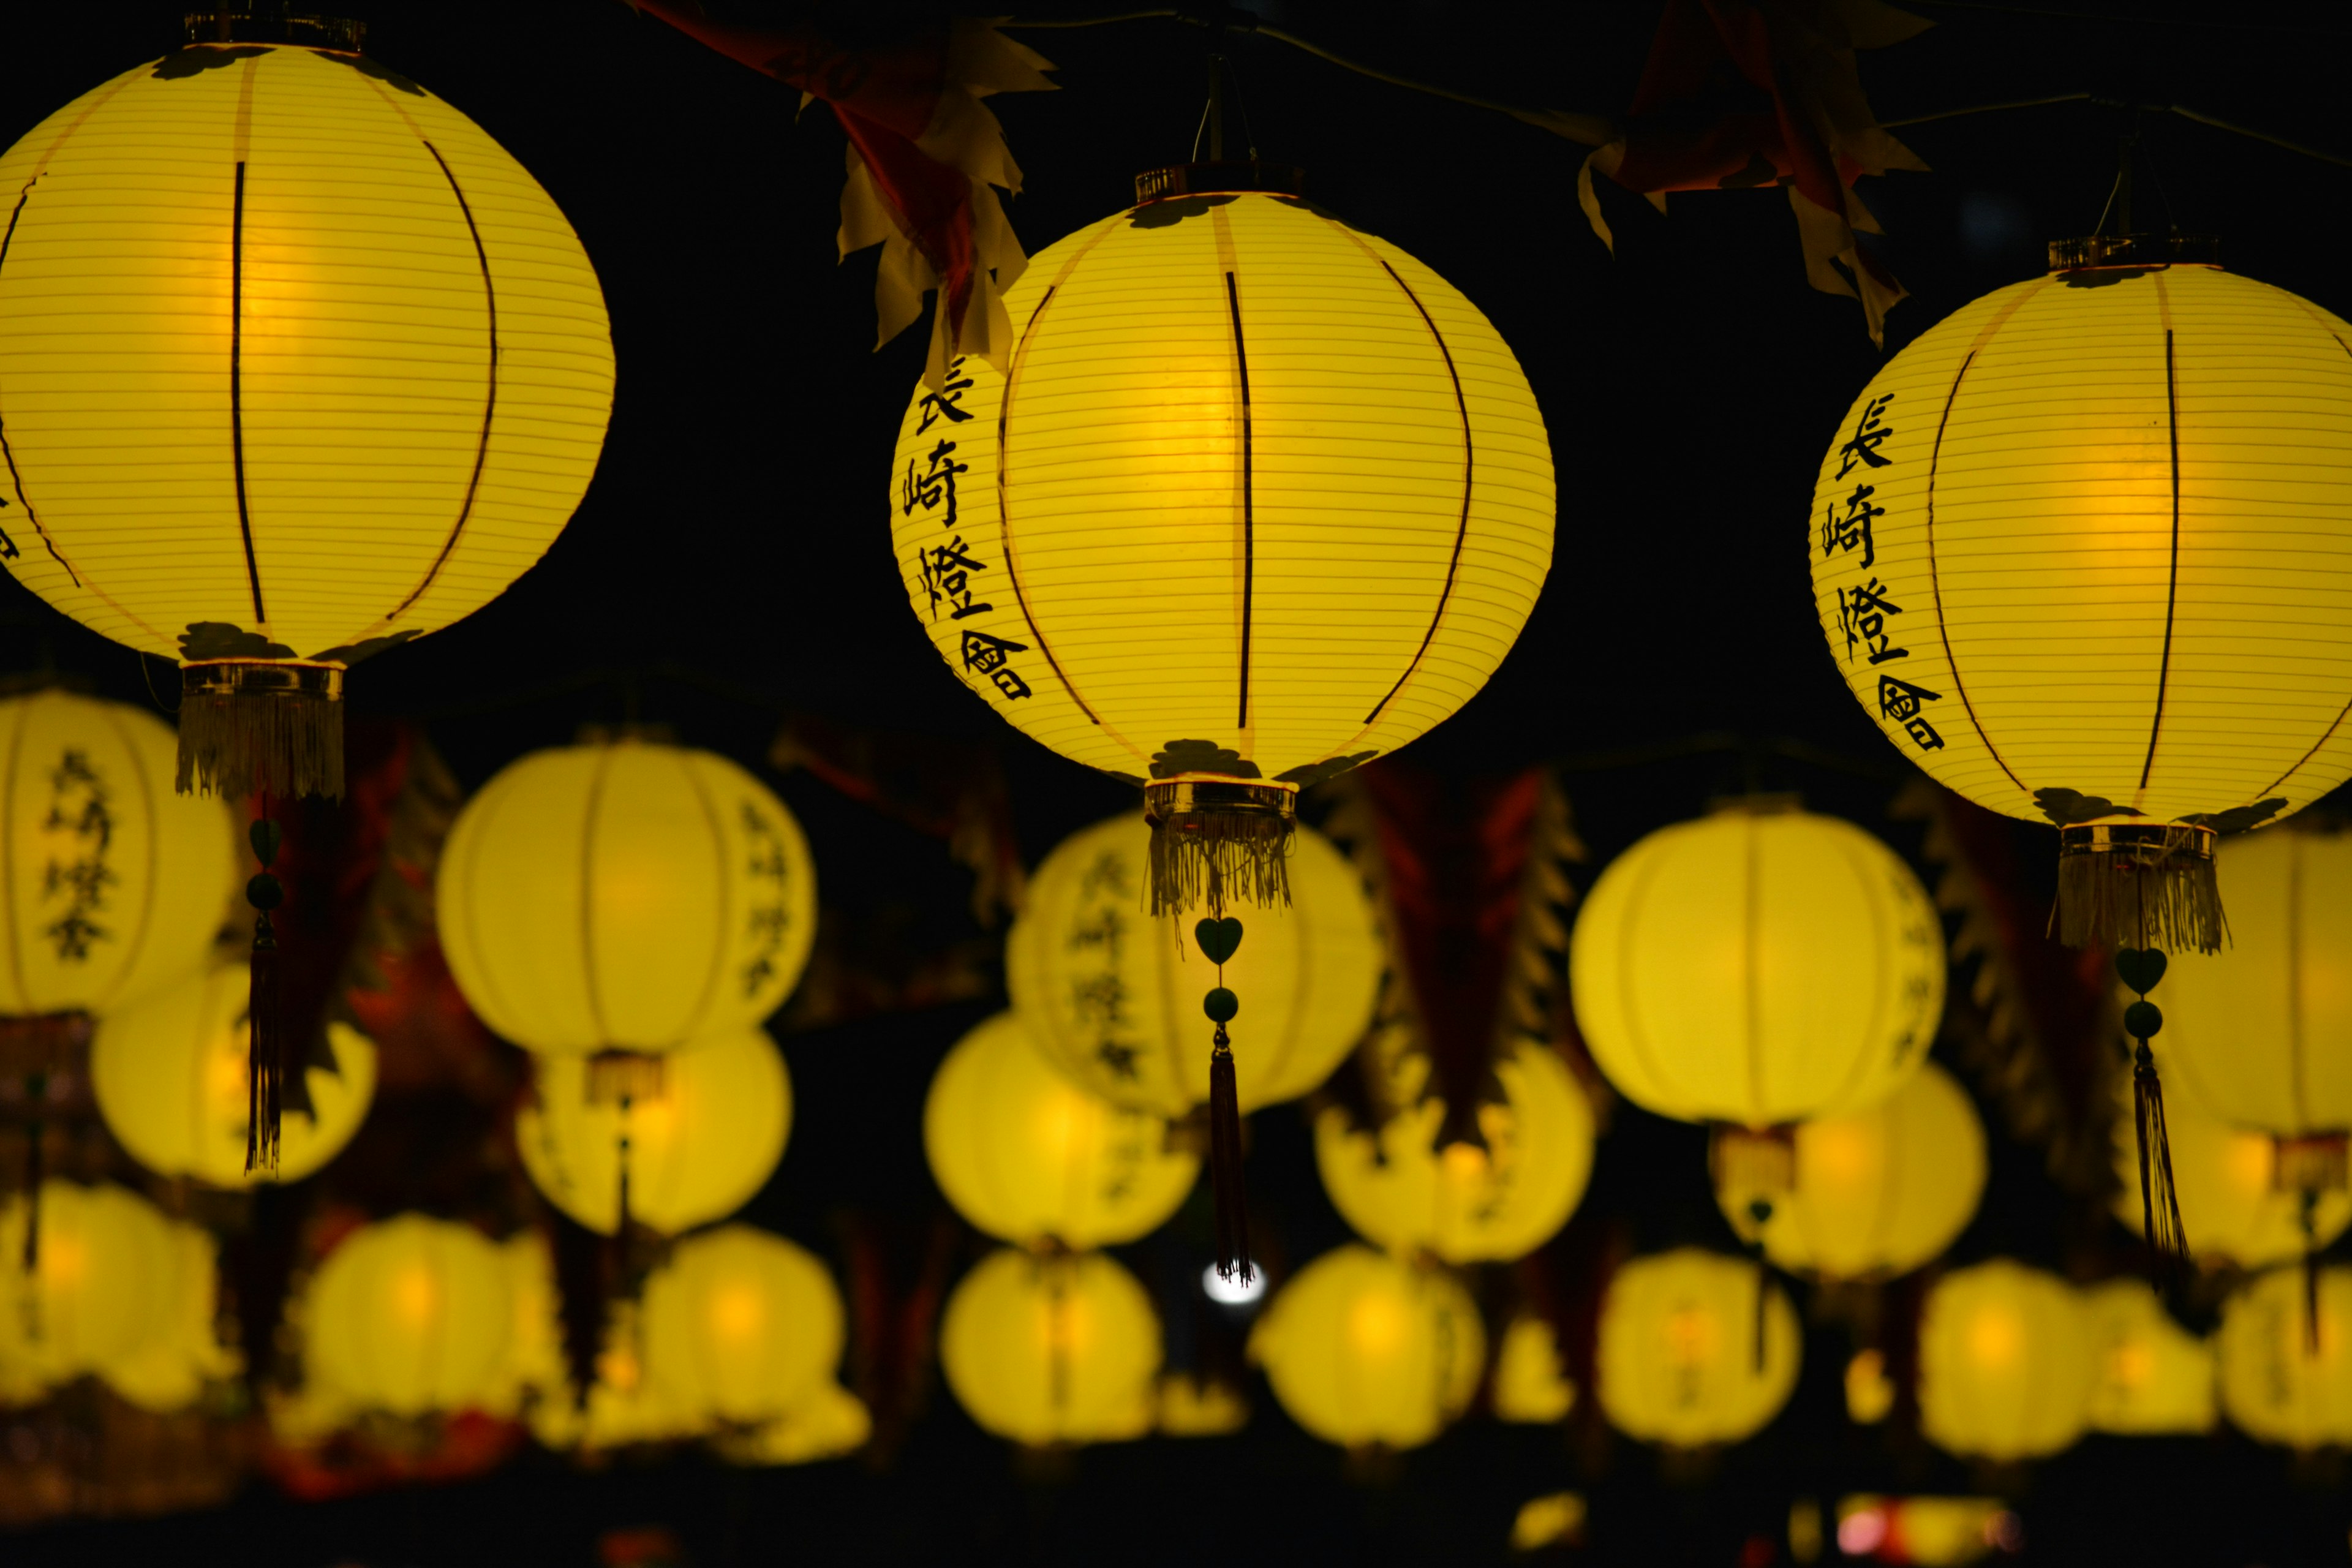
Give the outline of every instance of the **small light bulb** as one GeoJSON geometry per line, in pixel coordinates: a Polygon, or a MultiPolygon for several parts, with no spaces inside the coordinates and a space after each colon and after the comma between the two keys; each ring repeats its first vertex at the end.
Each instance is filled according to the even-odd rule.
{"type": "Polygon", "coordinates": [[[1255,1302],[1263,1297],[1266,1287],[1265,1276],[1263,1269],[1253,1268],[1245,1279],[1238,1270],[1231,1279],[1221,1276],[1216,1266],[1212,1264],[1203,1268],[1202,1288],[1209,1299],[1221,1304],[1234,1305],[1255,1302]]]}

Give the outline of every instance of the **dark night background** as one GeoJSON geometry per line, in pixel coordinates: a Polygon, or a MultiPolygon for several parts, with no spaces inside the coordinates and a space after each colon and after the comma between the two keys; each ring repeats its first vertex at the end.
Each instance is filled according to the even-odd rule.
{"type": "MultiPolygon", "coordinates": [[[[835,262],[843,137],[820,110],[796,123],[793,93],[612,0],[352,0],[375,56],[468,113],[536,174],[579,229],[609,300],[620,382],[603,466],[576,518],[540,566],[482,614],[357,673],[353,710],[418,719],[468,789],[524,752],[632,712],[757,767],[784,715],[979,742],[1002,757],[1027,860],[1132,798],[1003,727],[949,675],[911,623],[883,526],[889,443],[924,351],[920,329],[873,353],[873,251],[835,262]]],[[[1880,361],[1855,302],[1811,291],[1783,192],[1675,195],[1669,217],[1604,187],[1619,254],[1594,239],[1574,201],[1582,148],[1507,118],[1371,82],[1265,38],[1234,46],[1260,151],[1306,166],[1317,202],[1418,255],[1483,308],[1519,354],[1549,424],[1560,486],[1556,559],[1533,621],[1489,689],[1406,759],[1457,778],[1560,761],[1593,871],[1635,837],[1744,783],[1795,789],[1916,853],[1919,829],[1885,815],[1903,770],[1825,658],[1798,542],[1814,465],[1846,404],[1880,361]]],[[[1586,1561],[1755,1564],[1781,1536],[1792,1496],[1982,1487],[1960,1463],[1846,1427],[1840,1397],[1844,1329],[1814,1327],[1803,1384],[1776,1425],[1693,1478],[1626,1439],[1473,1420],[1369,1478],[1290,1425],[1260,1381],[1241,1436],[1096,1447],[1048,1474],[973,1427],[941,1385],[889,1460],[737,1472],[694,1454],[587,1472],[532,1449],[485,1479],[304,1506],[257,1480],[226,1510],[0,1537],[8,1563],[590,1563],[606,1529],[667,1526],[697,1562],[1492,1561],[1528,1497],[1572,1487],[1592,1501],[1586,1561]]],[[[2063,93],[2188,107],[2306,145],[2352,154],[2352,20],[2337,8],[2065,0],[2063,8],[1920,3],[1935,29],[1863,62],[1881,121],[2063,93]]],[[[2007,1484],[2033,1563],[2342,1563],[2352,1502],[2341,1477],[2225,1433],[2205,1440],[2091,1440],[2007,1484]]],[[[2075,102],[1899,129],[1935,172],[1865,182],[1908,299],[1888,319],[1890,353],[1969,298],[2041,269],[2043,240],[2089,232],[2106,196],[2129,110],[2075,102]]],[[[800,1111],[785,1163],[747,1215],[839,1260],[845,1215],[860,1214],[918,1254],[940,1206],[919,1151],[919,1098],[935,1061],[994,1002],[973,1001],[783,1036],[800,1111]]],[[[1015,34],[1055,63],[1062,91],[991,100],[1029,181],[1010,216],[1029,252],[1127,203],[1136,170],[1182,160],[1202,107],[1205,33],[1174,20],[1015,34]]],[[[1520,106],[1622,113],[1658,19],[1654,0],[1269,0],[1265,19],[1364,63],[1520,106]]],[[[2142,115],[2141,215],[2221,236],[2232,268],[2352,315],[2343,218],[2352,172],[2167,115],[2142,115]]],[[[961,873],[939,847],[799,774],[771,773],[814,838],[829,918],[922,952],[977,939],[961,873]]],[[[0,145],[85,89],[176,44],[179,5],[20,4],[0,42],[0,145]]],[[[1618,1107],[1581,1218],[1551,1258],[1567,1286],[1603,1215],[1637,1247],[1731,1242],[1706,1190],[1703,1134],[1618,1107]]],[[[2076,1274],[2129,1266],[2128,1237],[2056,1184],[1990,1111],[1995,1176],[1956,1260],[2005,1252],[2076,1274]]],[[[1286,1106],[1257,1116],[1251,1187],[1278,1266],[1346,1239],[1317,1184],[1303,1117],[1286,1106]]],[[[10,584],[0,587],[0,659],[23,667],[47,654],[117,698],[148,700],[137,655],[79,631],[10,584]]],[[[1184,1319],[1200,1215],[1125,1256],[1184,1319]]],[[[2023,863],[2045,877],[2046,836],[2021,829],[2023,863]]],[[[1042,0],[1033,17],[1090,15],[1069,0],[1042,0]]]]}

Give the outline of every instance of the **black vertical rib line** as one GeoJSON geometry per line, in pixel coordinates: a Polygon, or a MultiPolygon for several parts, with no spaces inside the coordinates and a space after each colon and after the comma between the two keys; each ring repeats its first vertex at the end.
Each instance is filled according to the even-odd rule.
{"type": "Polygon", "coordinates": [[[1024,326],[1009,363],[999,408],[996,453],[1000,535],[1005,552],[1005,569],[1017,604],[1037,647],[1072,700],[1096,727],[1102,722],[1066,675],[1027,604],[1013,554],[1007,480],[1009,416],[1030,338],[1061,285],[1059,279],[1048,287],[1024,326]]]}
{"type": "Polygon", "coordinates": [[[1418,668],[1432,644],[1451,596],[1466,539],[1472,502],[1475,449],[1465,397],[1455,363],[1440,331],[1419,298],[1385,258],[1373,255],[1420,314],[1441,354],[1453,387],[1462,425],[1464,446],[1463,498],[1456,534],[1438,602],[1417,651],[1394,684],[1362,721],[1367,727],[1373,723],[1418,668]]]}
{"type": "Polygon", "coordinates": [[[442,172],[463,216],[476,252],[483,284],[489,342],[488,384],[475,459],[457,517],[447,537],[418,586],[386,616],[387,623],[407,610],[430,587],[447,561],[468,521],[485,465],[497,400],[499,363],[499,349],[495,287],[483,239],[457,180],[438,150],[428,141],[422,142],[442,172]]]}
{"type": "MultiPolygon", "coordinates": [[[[2258,793],[2262,798],[2270,796],[2312,760],[2342,727],[2347,717],[2352,717],[2352,700],[2348,700],[2324,733],[2297,762],[2273,782],[2273,785],[2258,793]]],[[[2331,331],[2329,334],[2348,357],[2352,359],[2352,344],[2347,344],[2341,335],[2331,331]]]]}
{"type": "Polygon", "coordinates": [[[1248,725],[1255,561],[1253,469],[1254,466],[1254,437],[1250,386],[1235,274],[1229,270],[1225,275],[1240,390],[1243,446],[1242,458],[1242,499],[1244,560],[1237,726],[1244,728],[1248,725]]]}
{"type": "Polygon", "coordinates": [[[2031,794],[2003,759],[1974,711],[1953,650],[1942,605],[1935,546],[1934,521],[1935,486],[1939,466],[1941,443],[1961,384],[1981,347],[1971,350],[1956,374],[1942,409],[1931,454],[1924,501],[1927,562],[1936,623],[1955,689],[1970,722],[1990,755],[2022,793],[2031,794]]]}
{"type": "Polygon", "coordinates": [[[2142,792],[2147,787],[2161,730],[2177,607],[2180,510],[2180,479],[2178,432],[2177,392],[2173,330],[2167,328],[2165,337],[2168,438],[2170,457],[2171,524],[2167,611],[2155,714],[2139,785],[2142,792]]]}
{"type": "MultiPolygon", "coordinates": [[[[5,418],[0,418],[0,460],[5,460],[12,488],[29,521],[52,556],[68,574],[76,587],[82,586],[78,575],[49,539],[25,491],[11,447],[6,439],[5,418]]],[[[0,268],[5,267],[22,213],[39,177],[37,174],[26,183],[11,212],[5,234],[0,234],[0,268]]],[[[12,556],[16,552],[12,548],[7,553],[12,556]]]]}
{"type": "Polygon", "coordinates": [[[241,161],[236,164],[232,235],[232,322],[230,383],[234,473],[240,530],[251,590],[257,631],[267,625],[267,619],[250,521],[244,453],[241,397],[242,224],[247,164],[241,161]]]}

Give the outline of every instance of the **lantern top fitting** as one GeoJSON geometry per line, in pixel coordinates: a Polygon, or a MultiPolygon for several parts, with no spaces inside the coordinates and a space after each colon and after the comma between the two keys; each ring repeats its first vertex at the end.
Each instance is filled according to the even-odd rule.
{"type": "Polygon", "coordinates": [[[194,11],[184,15],[187,41],[192,44],[261,43],[320,48],[332,52],[355,54],[362,52],[366,23],[345,17],[290,14],[283,11],[257,14],[249,9],[217,11],[194,11]]]}
{"type": "Polygon", "coordinates": [[[2140,269],[2178,266],[2221,267],[2218,237],[2207,235],[2157,234],[2141,233],[2091,236],[2047,243],[2048,270],[2053,274],[2083,270],[2117,268],[2140,269]]]}
{"type": "Polygon", "coordinates": [[[1305,171],[1296,165],[1255,161],[1215,160],[1169,166],[1139,173],[1135,180],[1137,206],[1163,199],[1213,194],[1257,193],[1300,197],[1304,195],[1305,171]]]}

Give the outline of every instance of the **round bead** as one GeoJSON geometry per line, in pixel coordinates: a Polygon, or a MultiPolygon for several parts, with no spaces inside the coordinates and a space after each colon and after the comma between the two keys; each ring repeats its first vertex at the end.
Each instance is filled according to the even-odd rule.
{"type": "Polygon", "coordinates": [[[250,905],[258,910],[266,910],[277,909],[283,900],[283,886],[273,875],[265,871],[251,878],[247,884],[247,896],[250,905]]]}
{"type": "Polygon", "coordinates": [[[2126,1031],[2136,1038],[2146,1040],[2157,1035],[2162,1027],[2163,1016],[2157,1005],[2145,1000],[2132,1002],[2124,1011],[2124,1023],[2126,1031]]]}
{"type": "Polygon", "coordinates": [[[1211,989],[1204,997],[1203,1011],[1210,1019],[1221,1025],[1230,1022],[1238,1013],[1238,998],[1231,989],[1221,986],[1211,989]]]}

